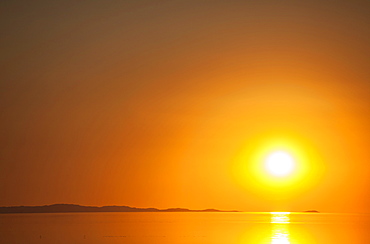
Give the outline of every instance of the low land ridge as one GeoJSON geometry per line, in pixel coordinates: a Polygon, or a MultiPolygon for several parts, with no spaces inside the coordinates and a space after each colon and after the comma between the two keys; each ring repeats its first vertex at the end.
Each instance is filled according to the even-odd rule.
{"type": "Polygon", "coordinates": [[[20,206],[0,207],[0,214],[13,213],[58,213],[81,212],[239,212],[234,210],[232,211],[226,211],[214,209],[194,210],[183,208],[171,208],[167,209],[147,208],[138,208],[126,206],[104,206],[100,207],[94,206],[85,206],[74,204],[51,204],[53,205],[35,206],[20,206]]]}

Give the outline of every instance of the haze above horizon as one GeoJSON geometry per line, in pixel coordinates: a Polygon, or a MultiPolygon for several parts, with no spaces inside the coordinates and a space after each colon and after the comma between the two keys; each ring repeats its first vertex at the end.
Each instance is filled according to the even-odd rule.
{"type": "Polygon", "coordinates": [[[190,209],[237,209],[242,211],[312,209],[324,212],[345,212],[349,209],[367,213],[370,205],[370,160],[368,151],[370,143],[370,44],[370,1],[364,1],[248,1],[181,1],[129,1],[16,0],[1,2],[0,77],[0,206],[39,205],[58,202],[77,202],[83,205],[123,205],[164,209],[183,205],[190,209]]]}

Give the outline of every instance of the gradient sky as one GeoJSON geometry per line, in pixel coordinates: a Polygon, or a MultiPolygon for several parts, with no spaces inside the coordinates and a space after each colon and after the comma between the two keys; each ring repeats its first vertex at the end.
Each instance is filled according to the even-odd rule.
{"type": "Polygon", "coordinates": [[[317,209],[321,211],[369,212],[370,200],[370,112],[370,1],[157,1],[74,1],[27,1],[0,1],[1,56],[0,103],[1,142],[0,153],[0,205],[37,205],[57,203],[75,203],[87,205],[122,205],[165,208],[171,207],[235,209],[250,211],[296,210],[317,209]],[[315,182],[280,199],[277,194],[249,183],[241,184],[232,172],[237,156],[276,138],[289,141],[311,156],[323,170],[310,175],[308,181],[315,182]]]}

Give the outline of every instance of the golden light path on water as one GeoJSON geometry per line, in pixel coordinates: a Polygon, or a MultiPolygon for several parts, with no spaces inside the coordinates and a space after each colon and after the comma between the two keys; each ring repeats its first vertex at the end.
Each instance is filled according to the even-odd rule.
{"type": "Polygon", "coordinates": [[[271,240],[271,244],[290,244],[290,234],[289,230],[290,216],[290,212],[271,212],[271,219],[272,229],[271,240]]]}

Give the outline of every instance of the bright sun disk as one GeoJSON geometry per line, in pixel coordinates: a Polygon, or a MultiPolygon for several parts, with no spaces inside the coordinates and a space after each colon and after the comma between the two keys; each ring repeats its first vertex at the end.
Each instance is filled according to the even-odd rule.
{"type": "Polygon", "coordinates": [[[269,173],[276,176],[284,176],[289,175],[293,171],[295,164],[294,160],[292,156],[286,152],[282,151],[279,151],[271,153],[266,159],[265,164],[266,169],[269,173]]]}

